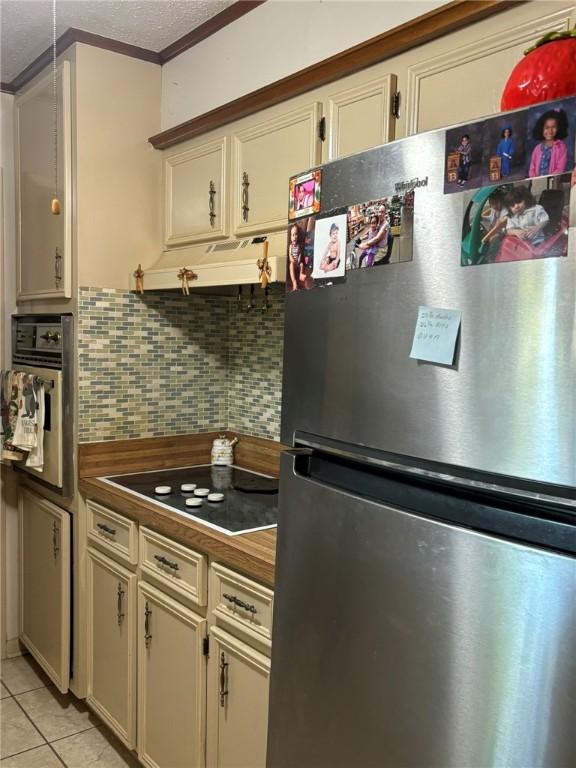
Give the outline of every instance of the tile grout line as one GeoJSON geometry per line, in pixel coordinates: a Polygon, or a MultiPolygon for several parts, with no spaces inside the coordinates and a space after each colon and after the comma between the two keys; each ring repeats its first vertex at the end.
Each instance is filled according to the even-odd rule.
{"type": "Polygon", "coordinates": [[[34,747],[23,750],[20,752],[13,753],[12,755],[6,755],[4,759],[8,757],[13,757],[22,753],[30,751],[31,749],[43,746],[48,743],[44,736],[14,696],[11,696],[12,700],[16,703],[17,707],[22,711],[25,716],[32,725],[35,730],[43,740],[45,744],[37,745],[34,747]]]}
{"type": "Polygon", "coordinates": [[[42,685],[38,687],[23,691],[14,693],[10,690],[6,683],[1,679],[2,684],[10,694],[10,696],[14,697],[25,694],[30,692],[39,690],[42,688],[47,688],[56,687],[51,683],[42,685]]]}
{"type": "Polygon", "coordinates": [[[76,733],[61,737],[50,742],[39,729],[20,703],[16,698],[17,695],[22,695],[43,689],[51,690],[56,687],[52,683],[44,684],[37,688],[33,688],[27,691],[23,691],[18,694],[13,694],[4,681],[0,679],[0,681],[10,695],[1,701],[12,699],[30,722],[43,740],[44,743],[12,754],[0,759],[0,763],[5,759],[17,756],[45,746],[49,747],[51,751],[64,768],[68,768],[67,764],[54,748],[51,744],[75,736],[80,733],[84,733],[90,730],[97,728],[99,726],[91,726],[76,733]]]}
{"type": "Polygon", "coordinates": [[[23,750],[19,752],[8,755],[0,759],[0,765],[6,760],[25,754],[34,750],[42,748],[50,745],[46,744],[37,745],[23,750]]]}
{"type": "MultiPolygon", "coordinates": [[[[51,744],[91,730],[97,728],[98,726],[91,725],[89,727],[68,735],[49,741],[40,730],[14,695],[5,698],[12,698],[20,709],[36,730],[44,741],[45,743],[13,754],[5,757],[12,757],[45,745],[49,746],[62,764],[66,766],[63,760],[51,746],[51,744]]],[[[53,685],[41,686],[49,690],[56,687],[53,685]]],[[[23,695],[32,691],[27,691],[17,695],[23,695]]],[[[35,691],[41,689],[31,689],[35,691]]]]}
{"type": "Polygon", "coordinates": [[[53,745],[49,742],[48,741],[48,745],[51,750],[61,764],[66,768],[68,768],[67,764],[65,763],[63,759],[56,751],[52,746],[53,745]]]}
{"type": "Polygon", "coordinates": [[[50,745],[57,743],[66,739],[71,738],[80,734],[85,733],[90,730],[99,729],[101,726],[95,725],[97,726],[91,725],[89,727],[68,735],[59,737],[48,742],[46,742],[50,745]]]}

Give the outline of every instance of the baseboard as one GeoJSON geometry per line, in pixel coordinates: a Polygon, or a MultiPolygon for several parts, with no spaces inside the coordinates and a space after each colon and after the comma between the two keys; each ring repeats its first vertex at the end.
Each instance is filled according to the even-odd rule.
{"type": "Polygon", "coordinates": [[[6,639],[5,658],[12,658],[23,655],[26,651],[20,642],[18,638],[6,639]]]}

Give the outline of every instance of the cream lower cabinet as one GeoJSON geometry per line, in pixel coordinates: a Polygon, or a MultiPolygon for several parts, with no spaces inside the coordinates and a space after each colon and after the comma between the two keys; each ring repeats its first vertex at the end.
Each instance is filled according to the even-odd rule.
{"type": "Polygon", "coordinates": [[[273,597],[273,591],[218,563],[208,564],[208,557],[136,523],[94,502],[87,501],[87,529],[88,703],[129,748],[137,747],[138,759],[147,768],[265,768],[273,597]]]}
{"type": "Polygon", "coordinates": [[[196,768],[204,765],[205,745],[205,695],[206,691],[205,660],[203,654],[203,642],[206,635],[206,620],[151,585],[141,582],[138,587],[138,663],[139,671],[138,694],[138,755],[141,762],[151,768],[196,768]]]}
{"type": "Polygon", "coordinates": [[[70,675],[70,565],[71,559],[70,514],[34,492],[24,488],[19,495],[20,561],[20,639],[62,693],[68,690],[70,675]]]}
{"type": "Polygon", "coordinates": [[[136,677],[136,575],[95,550],[87,549],[87,633],[88,639],[87,702],[130,750],[135,747],[136,677]]]}
{"type": "Polygon", "coordinates": [[[209,603],[210,607],[210,642],[208,667],[207,768],[265,768],[266,758],[271,640],[273,605],[273,592],[265,587],[218,563],[212,563],[210,571],[209,603]]]}
{"type": "Polygon", "coordinates": [[[207,768],[265,768],[266,762],[270,659],[218,627],[212,627],[210,633],[210,649],[208,669],[207,768]]]}

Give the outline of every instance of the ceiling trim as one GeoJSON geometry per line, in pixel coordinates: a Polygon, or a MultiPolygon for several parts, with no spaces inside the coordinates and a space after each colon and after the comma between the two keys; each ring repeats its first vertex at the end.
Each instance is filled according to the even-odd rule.
{"type": "MultiPolygon", "coordinates": [[[[154,63],[160,65],[160,54],[156,52],[99,35],[70,27],[56,40],[56,54],[60,55],[75,43],[83,43],[154,63]]],[[[50,46],[10,82],[9,86],[16,92],[29,82],[41,72],[52,62],[53,54],[53,46],[50,46]]]]}
{"type": "MultiPolygon", "coordinates": [[[[266,0],[239,0],[159,52],[154,51],[93,33],[74,28],[67,29],[58,39],[56,43],[57,56],[61,54],[75,43],[83,43],[160,65],[202,41],[263,3],[266,0]]],[[[53,60],[53,46],[50,46],[23,70],[9,83],[1,83],[1,90],[10,93],[15,93],[33,79],[53,60]]]]}
{"type": "Polygon", "coordinates": [[[356,72],[478,21],[526,2],[522,0],[455,0],[449,3],[375,37],[217,108],[150,137],[149,142],[157,149],[164,149],[289,99],[356,72]]]}
{"type": "Polygon", "coordinates": [[[237,20],[247,13],[264,3],[267,0],[239,0],[232,5],[228,7],[182,37],[160,51],[160,61],[164,63],[174,58],[212,35],[229,24],[237,20]]]}

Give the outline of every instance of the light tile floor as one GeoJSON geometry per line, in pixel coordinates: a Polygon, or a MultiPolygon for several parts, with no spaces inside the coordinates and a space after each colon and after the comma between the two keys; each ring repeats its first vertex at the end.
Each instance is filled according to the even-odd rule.
{"type": "Polygon", "coordinates": [[[0,662],[0,768],[117,768],[137,768],[138,762],[85,705],[71,694],[61,695],[29,655],[0,662]]]}

